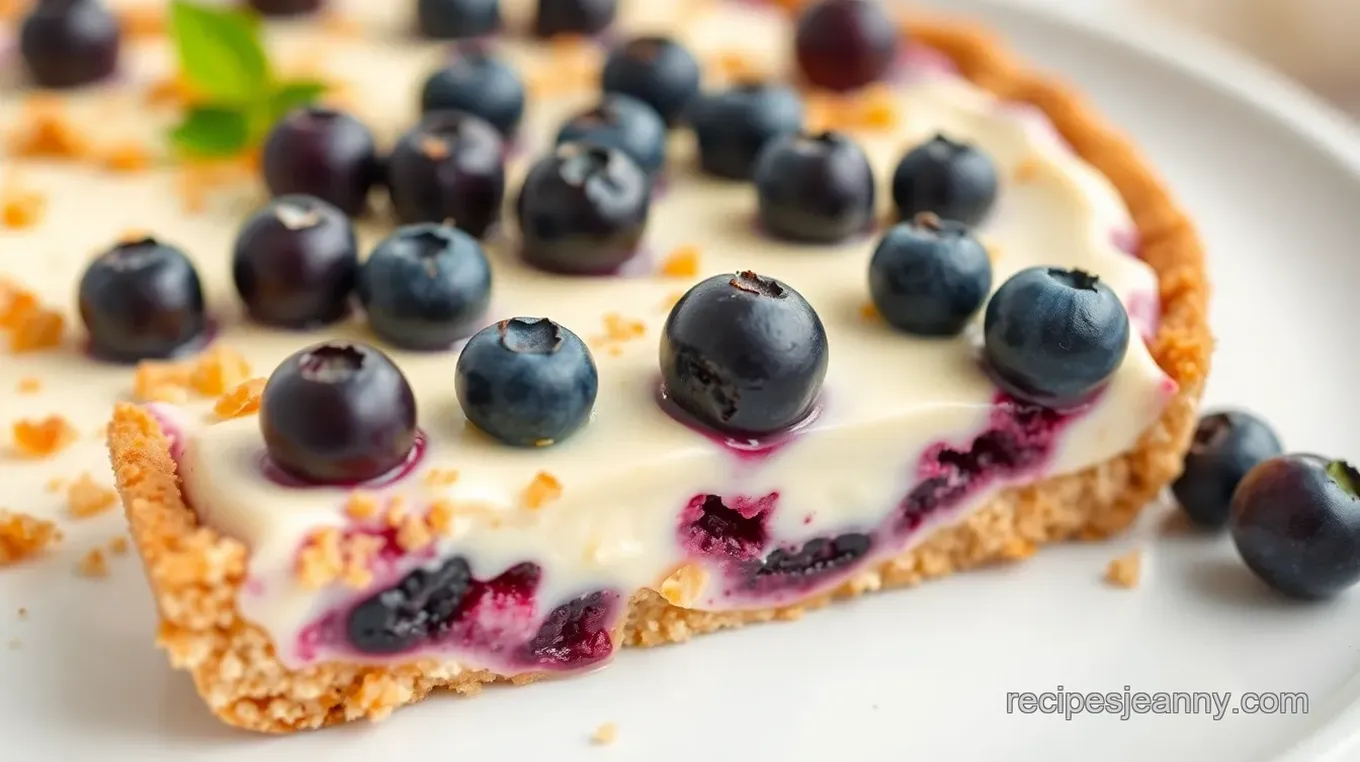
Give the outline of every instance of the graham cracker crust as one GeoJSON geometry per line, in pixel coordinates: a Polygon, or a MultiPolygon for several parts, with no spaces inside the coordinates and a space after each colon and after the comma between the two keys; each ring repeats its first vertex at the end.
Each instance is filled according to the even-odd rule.
{"type": "MultiPolygon", "coordinates": [[[[1130,452],[1078,473],[1006,490],[960,524],[936,532],[911,551],[859,573],[834,592],[793,606],[743,612],[708,612],[674,607],[652,589],[636,592],[615,638],[625,646],[647,646],[684,641],[694,635],[755,622],[793,619],[830,601],[880,589],[902,587],[968,568],[1028,557],[1040,544],[1071,539],[1098,539],[1124,529],[1178,472],[1195,425],[1197,405],[1209,367],[1212,344],[1207,315],[1208,287],[1201,243],[1188,218],[1131,144],[1062,83],[1025,69],[997,41],[969,25],[933,20],[909,22],[903,27],[912,38],[947,54],[967,78],[1004,99],[1029,103],[1043,110],[1074,150],[1108,178],[1126,201],[1139,231],[1143,258],[1158,274],[1162,311],[1160,327],[1149,347],[1155,360],[1179,386],[1178,394],[1130,452]]],[[[200,524],[182,497],[168,443],[156,421],[141,407],[124,403],[116,408],[109,432],[109,450],[126,514],[160,613],[158,640],[174,667],[188,671],[211,711],[228,724],[255,731],[279,734],[365,718],[375,720],[440,688],[470,695],[491,682],[528,683],[540,675],[505,676],[429,660],[387,667],[332,662],[292,671],[279,662],[267,633],[239,616],[235,599],[246,575],[247,551],[240,543],[200,524]]]]}

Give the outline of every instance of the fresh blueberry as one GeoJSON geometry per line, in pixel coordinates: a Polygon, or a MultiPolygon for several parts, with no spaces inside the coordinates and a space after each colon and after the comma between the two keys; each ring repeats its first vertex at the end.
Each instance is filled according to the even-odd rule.
{"type": "Polygon", "coordinates": [[[296,477],[318,484],[355,484],[381,476],[403,464],[412,450],[416,437],[416,402],[406,378],[387,356],[371,346],[345,342],[328,342],[307,347],[284,360],[268,379],[261,398],[260,425],[269,456],[277,467],[296,477]]]}
{"type": "Polygon", "coordinates": [[[1127,351],[1130,333],[1129,318],[1117,295],[1097,277],[1082,271],[1047,267],[1032,267],[1016,273],[995,292],[985,310],[983,356],[999,386],[1013,397],[1045,407],[1063,409],[1081,405],[1098,392],[1119,367],[1127,351]]]}
{"type": "Polygon", "coordinates": [[[454,111],[470,113],[484,119],[507,138],[515,135],[524,113],[525,103],[525,89],[519,75],[503,62],[480,49],[469,48],[454,53],[451,61],[428,77],[423,86],[421,94],[421,109],[424,114],[440,111],[454,111]]]}
{"type": "Polygon", "coordinates": [[[180,250],[149,237],[121,243],[100,255],[88,266],[79,284],[79,311],[90,340],[91,351],[102,358],[122,362],[171,357],[202,342],[207,328],[204,299],[200,279],[192,263],[180,250]]]}
{"type": "Polygon", "coordinates": [[[970,144],[953,142],[942,135],[937,136],[913,149],[898,163],[892,178],[893,200],[902,219],[909,219],[923,212],[933,213],[943,218],[972,226],[979,224],[989,213],[997,197],[998,181],[995,166],[989,156],[970,144]]]}
{"type": "Polygon", "coordinates": [[[871,536],[860,533],[847,533],[828,538],[813,538],[797,548],[777,548],[761,561],[755,564],[746,583],[749,588],[767,591],[775,587],[811,583],[822,577],[844,570],[869,554],[872,544],[871,536]]]}
{"type": "Polygon", "coordinates": [[[602,89],[608,93],[619,93],[633,97],[652,107],[668,125],[675,125],[690,102],[699,92],[701,71],[698,63],[689,51],[668,37],[647,36],[633,39],[614,49],[609,55],[603,68],[601,77],[602,89]]]}
{"type": "Polygon", "coordinates": [[[358,261],[356,237],[348,219],[337,207],[311,196],[285,195],[274,199],[248,219],[239,231],[233,250],[232,270],[235,287],[252,319],[266,325],[295,329],[315,327],[335,322],[349,314],[349,300],[354,287],[358,261]]]}
{"type": "Polygon", "coordinates": [[[890,325],[906,333],[934,337],[959,335],[990,295],[993,275],[990,258],[985,249],[962,224],[944,221],[927,212],[911,222],[894,225],[884,236],[873,253],[869,269],[869,287],[876,309],[890,325]]]}
{"type": "Polygon", "coordinates": [[[627,95],[611,93],[604,95],[600,103],[590,110],[579,113],[566,122],[557,134],[556,143],[587,142],[621,150],[634,160],[642,170],[650,174],[658,173],[665,161],[667,136],[665,123],[651,107],[627,95]]]}
{"type": "Polygon", "coordinates": [[[767,83],[746,83],[716,92],[698,96],[692,104],[687,117],[693,128],[698,148],[700,168],[708,174],[729,179],[751,180],[758,155],[766,144],[777,137],[799,133],[802,129],[805,114],[802,101],[794,90],[786,85],[767,83]]]}
{"type": "Polygon", "coordinates": [[[72,88],[100,80],[113,73],[118,61],[121,44],[121,33],[118,21],[101,0],[40,0],[23,20],[19,33],[20,52],[30,79],[41,88],[72,88]]]}
{"type": "Polygon", "coordinates": [[[249,4],[259,13],[266,16],[285,17],[312,13],[318,10],[322,4],[322,0],[249,0],[249,4]]]}
{"type": "Polygon", "coordinates": [[[1348,463],[1307,454],[1293,454],[1273,458],[1256,465],[1241,482],[1233,496],[1229,524],[1234,542],[1245,563],[1264,582],[1287,596],[1307,600],[1329,598],[1360,582],[1360,473],[1348,463]]]}
{"type": "Polygon", "coordinates": [[[496,32],[501,26],[500,0],[419,0],[417,6],[417,21],[420,32],[427,37],[437,39],[464,39],[484,36],[496,32]]]}
{"type": "Polygon", "coordinates": [[[356,217],[365,210],[370,189],[379,181],[381,169],[374,138],[369,129],[352,116],[323,106],[309,106],[294,110],[274,125],[265,140],[262,155],[262,167],[265,181],[271,195],[305,194],[317,197],[334,205],[347,215],[356,217]]]}
{"type": "Polygon", "coordinates": [[[834,243],[863,232],[873,223],[877,190],[872,168],[863,150],[846,136],[831,131],[814,135],[803,133],[783,135],[769,141],[759,155],[754,172],[760,221],[765,230],[776,237],[811,243],[834,243]]]}
{"type": "Polygon", "coordinates": [[[871,83],[882,78],[894,63],[899,45],[898,30],[879,0],[823,0],[808,7],[799,17],[795,34],[795,53],[800,70],[807,81],[818,87],[839,91],[851,90],[871,83]]]}
{"type": "Polygon", "coordinates": [[[613,643],[610,632],[618,607],[619,596],[611,591],[599,591],[579,596],[548,613],[534,637],[525,643],[520,654],[520,662],[536,670],[577,669],[602,661],[613,653],[613,643]]]}
{"type": "Polygon", "coordinates": [[[358,293],[369,323],[376,333],[390,343],[406,349],[425,350],[447,349],[454,342],[469,335],[480,326],[490,300],[492,273],[481,245],[468,234],[455,228],[433,223],[423,223],[401,228],[377,246],[361,268],[358,280],[358,293]]]}
{"type": "Polygon", "coordinates": [[[362,601],[350,611],[347,621],[347,639],[360,652],[368,654],[394,654],[414,648],[429,639],[444,634],[457,619],[464,599],[474,582],[468,562],[460,557],[454,557],[433,568],[419,568],[407,574],[394,586],[362,601]]]}
{"type": "Polygon", "coordinates": [[[617,14],[619,0],[538,0],[533,32],[538,36],[546,38],[561,35],[592,36],[604,31],[612,24],[617,14]]]}
{"type": "Polygon", "coordinates": [[[1184,463],[1183,473],[1172,483],[1172,491],[1188,517],[1197,525],[1211,529],[1223,528],[1228,523],[1232,497],[1239,484],[1249,471],[1259,463],[1283,453],[1283,447],[1277,435],[1265,421],[1245,411],[1225,411],[1206,415],[1200,419],[1184,463]]]}
{"type": "Polygon", "coordinates": [[[598,393],[598,372],[587,346],[570,330],[546,318],[518,317],[501,321],[476,333],[463,348],[455,369],[455,390],[466,418],[487,434],[506,444],[520,447],[545,446],[567,439],[588,421],[598,393]]]}
{"type": "Polygon", "coordinates": [[[782,282],[749,271],[710,277],[691,288],[671,309],[660,343],[660,364],[666,393],[677,406],[713,430],[732,436],[759,436],[785,430],[807,417],[815,404],[828,367],[827,333],[817,314],[800,294],[782,282]]]}
{"type": "Polygon", "coordinates": [[[505,177],[503,141],[495,129],[479,117],[460,112],[437,112],[428,115],[415,127],[399,139],[388,160],[386,178],[396,216],[403,225],[424,222],[448,222],[480,239],[499,218],[505,193],[505,177]]]}
{"type": "Polygon", "coordinates": [[[517,202],[523,258],[530,264],[548,271],[570,274],[601,274],[615,271],[635,255],[645,231],[650,209],[651,182],[641,168],[621,150],[587,143],[563,143],[531,168],[523,183],[517,202]]]}

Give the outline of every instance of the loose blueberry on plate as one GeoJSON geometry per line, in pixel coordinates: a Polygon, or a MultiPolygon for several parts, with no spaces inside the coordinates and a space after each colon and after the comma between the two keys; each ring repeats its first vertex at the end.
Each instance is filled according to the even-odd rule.
{"type": "Polygon", "coordinates": [[[994,293],[985,311],[983,357],[999,387],[1017,399],[1053,409],[1067,409],[1089,401],[1118,369],[1127,351],[1130,332],[1129,318],[1117,295],[1097,277],[1082,271],[1047,267],[1032,267],[1016,273],[994,293]]]}
{"type": "Polygon", "coordinates": [[[205,337],[207,322],[200,278],[192,263],[180,250],[149,237],[120,243],[97,257],[84,272],[78,288],[79,312],[89,337],[91,351],[101,358],[119,362],[129,362],[170,357],[197,346],[205,337]]]}
{"type": "Polygon", "coordinates": [[[617,14],[618,0],[538,0],[534,26],[535,34],[540,37],[550,37],[558,35],[579,35],[586,36],[595,35],[607,29],[613,22],[617,14]]]}
{"type": "Polygon", "coordinates": [[[238,234],[233,251],[232,270],[235,287],[252,319],[265,325],[296,329],[314,327],[332,323],[347,315],[358,267],[357,242],[349,219],[336,207],[315,197],[297,194],[276,197],[246,221],[238,234]]]}
{"type": "Polygon", "coordinates": [[[360,652],[370,654],[395,654],[412,648],[431,637],[438,636],[447,630],[457,618],[464,599],[473,583],[470,566],[462,557],[453,557],[432,570],[419,568],[407,574],[393,587],[367,598],[352,609],[347,618],[346,634],[349,641],[360,652]]]}
{"type": "Polygon", "coordinates": [[[523,182],[517,202],[523,259],[531,265],[553,272],[588,275],[614,272],[634,256],[645,231],[650,209],[651,182],[645,173],[628,155],[617,149],[586,143],[564,143],[533,166],[523,182]]]}
{"type": "Polygon", "coordinates": [[[808,82],[822,88],[845,91],[864,86],[882,78],[893,65],[899,44],[898,31],[883,7],[883,3],[875,0],[823,0],[807,8],[799,18],[795,34],[795,53],[800,70],[808,82]]]}
{"type": "Polygon", "coordinates": [[[480,239],[499,218],[505,191],[503,142],[498,132],[481,118],[462,112],[436,112],[426,116],[417,126],[403,135],[393,149],[387,163],[387,182],[396,216],[402,224],[448,222],[480,239]]]}
{"type": "Polygon", "coordinates": [[[863,232],[872,224],[876,193],[873,171],[863,150],[845,135],[833,132],[823,132],[815,135],[804,133],[783,135],[770,141],[761,152],[754,171],[760,221],[766,231],[780,238],[811,243],[834,243],[863,232]]]}
{"type": "Polygon", "coordinates": [[[352,116],[323,106],[308,106],[291,111],[273,127],[265,140],[262,155],[262,167],[265,181],[271,195],[305,194],[317,197],[334,205],[347,215],[357,216],[364,211],[370,190],[380,179],[381,165],[373,135],[366,126],[352,116]]]}
{"type": "Polygon", "coordinates": [[[94,82],[111,75],[117,64],[121,42],[121,33],[118,21],[101,0],[44,0],[35,4],[23,21],[19,33],[20,52],[30,79],[40,87],[57,89],[76,87],[94,82]]]}
{"type": "Polygon", "coordinates": [[[397,347],[419,350],[446,349],[478,328],[490,301],[492,273],[480,243],[466,233],[453,227],[432,223],[423,223],[401,228],[378,245],[360,269],[358,280],[358,294],[374,332],[397,347]]]}
{"type": "Polygon", "coordinates": [[[701,169],[708,174],[728,179],[745,180],[751,179],[757,158],[766,144],[777,137],[799,133],[802,129],[805,113],[801,99],[791,87],[772,83],[745,83],[723,90],[698,96],[691,105],[687,117],[695,133],[701,169]]]}
{"type": "Polygon", "coordinates": [[[941,337],[958,335],[982,307],[991,289],[993,275],[990,258],[985,249],[963,224],[941,220],[932,214],[919,215],[911,222],[895,225],[885,234],[873,253],[869,270],[869,286],[876,309],[890,325],[907,333],[923,336],[941,337]]]}
{"type": "Polygon", "coordinates": [[[760,436],[783,431],[805,419],[814,407],[828,367],[827,332],[815,311],[799,293],[778,280],[747,271],[711,277],[694,286],[674,305],[666,321],[660,344],[660,365],[666,394],[678,407],[704,425],[723,434],[738,437],[760,436]]]}
{"type": "Polygon", "coordinates": [[[260,424],[269,457],[282,471],[315,484],[357,484],[383,475],[404,464],[416,440],[416,402],[406,378],[387,356],[369,345],[345,342],[327,342],[307,347],[284,360],[269,378],[261,396],[260,424]]]}
{"type": "Polygon", "coordinates": [[[1331,597],[1360,582],[1360,473],[1348,463],[1308,454],[1292,454],[1273,458],[1256,465],[1242,480],[1233,496],[1229,524],[1234,543],[1246,564],[1263,581],[1288,597],[1309,600],[1331,597]]]}
{"type": "Polygon", "coordinates": [[[249,4],[260,14],[268,16],[283,17],[307,14],[317,11],[322,6],[322,0],[249,0],[249,4]]]}
{"type": "Polygon", "coordinates": [[[420,33],[427,37],[437,39],[461,39],[485,36],[497,31],[501,25],[500,0],[419,0],[417,7],[417,22],[420,33]]]}
{"type": "Polygon", "coordinates": [[[556,137],[556,143],[587,142],[617,149],[627,154],[646,172],[653,175],[661,169],[665,161],[667,136],[665,123],[653,108],[636,99],[619,93],[609,93],[604,95],[600,103],[590,110],[575,115],[562,126],[556,137]]]}
{"type": "Polygon", "coordinates": [[[1262,461],[1283,454],[1283,448],[1278,436],[1266,422],[1248,412],[1231,410],[1205,415],[1199,420],[1191,445],[1185,458],[1183,473],[1172,483],[1172,491],[1186,514],[1195,524],[1208,529],[1222,528],[1228,523],[1232,498],[1239,484],[1249,471],[1262,461]]]}
{"type": "Polygon", "coordinates": [[[524,447],[549,445],[567,439],[588,420],[598,393],[598,371],[588,348],[575,333],[547,318],[518,317],[501,321],[478,332],[466,344],[457,360],[455,382],[457,396],[467,419],[484,432],[507,445],[524,447]]]}
{"type": "Polygon", "coordinates": [[[701,71],[698,63],[689,51],[668,37],[647,36],[633,39],[614,49],[607,58],[601,77],[602,89],[609,93],[619,93],[633,97],[652,107],[668,125],[675,125],[690,102],[699,91],[701,71]]]}
{"type": "Polygon", "coordinates": [[[523,116],[525,104],[525,90],[518,74],[503,62],[482,50],[469,48],[455,51],[450,62],[430,75],[424,83],[421,93],[421,109],[424,114],[439,111],[456,111],[469,113],[484,119],[506,137],[512,137],[516,132],[523,116]]]}
{"type": "Polygon", "coordinates": [[[926,211],[970,226],[978,225],[987,215],[997,198],[998,182],[996,170],[991,158],[971,144],[954,142],[942,135],[937,136],[913,149],[898,163],[892,178],[892,190],[894,202],[902,219],[909,219],[926,211]]]}

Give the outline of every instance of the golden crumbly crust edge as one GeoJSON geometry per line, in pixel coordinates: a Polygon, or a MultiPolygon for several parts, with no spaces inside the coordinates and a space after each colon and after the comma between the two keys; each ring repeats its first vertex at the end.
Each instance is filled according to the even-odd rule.
{"type": "MultiPolygon", "coordinates": [[[[1162,316],[1151,354],[1180,388],[1158,421],[1142,435],[1134,450],[1087,470],[1004,491],[961,524],[937,531],[912,550],[858,574],[833,593],[789,607],[739,612],[708,612],[674,607],[651,589],[636,593],[615,637],[626,646],[645,646],[684,641],[697,634],[754,622],[791,619],[833,600],[884,588],[901,587],[971,567],[1027,557],[1043,542],[1104,537],[1127,527],[1179,470],[1195,424],[1197,405],[1209,366],[1212,342],[1207,320],[1208,286],[1200,241],[1188,218],[1130,143],[1063,84],[1025,69],[998,42],[970,25],[932,19],[909,22],[904,28],[912,38],[947,54],[968,79],[1003,98],[1040,107],[1078,154],[1104,174],[1122,194],[1140,233],[1142,257],[1159,275],[1162,316]]],[[[278,661],[267,633],[240,617],[235,600],[246,573],[247,551],[239,542],[200,525],[182,498],[167,441],[153,418],[139,406],[119,405],[110,428],[109,449],[125,511],[160,613],[158,641],[175,667],[188,671],[211,711],[228,724],[255,731],[279,733],[314,728],[364,718],[375,720],[440,688],[471,695],[490,682],[530,683],[537,675],[506,676],[430,661],[383,667],[332,662],[292,671],[278,661]]]]}

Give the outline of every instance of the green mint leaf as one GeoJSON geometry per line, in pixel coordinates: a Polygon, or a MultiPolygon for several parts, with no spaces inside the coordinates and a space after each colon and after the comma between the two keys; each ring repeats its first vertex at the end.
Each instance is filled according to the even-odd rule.
{"type": "Polygon", "coordinates": [[[204,106],[191,109],[180,124],[171,131],[170,138],[175,147],[186,155],[203,158],[233,156],[248,148],[250,141],[250,125],[247,113],[229,108],[204,106]]]}
{"type": "Polygon", "coordinates": [[[239,9],[207,7],[187,0],[173,0],[171,4],[170,23],[181,71],[190,82],[214,100],[240,104],[252,103],[268,97],[272,75],[261,39],[260,23],[255,15],[239,9]]]}
{"type": "Polygon", "coordinates": [[[314,102],[330,88],[326,83],[319,81],[298,80],[284,83],[275,89],[271,99],[271,106],[272,116],[276,120],[296,108],[310,104],[314,102]]]}

